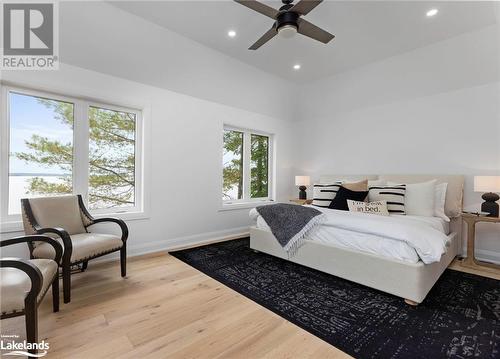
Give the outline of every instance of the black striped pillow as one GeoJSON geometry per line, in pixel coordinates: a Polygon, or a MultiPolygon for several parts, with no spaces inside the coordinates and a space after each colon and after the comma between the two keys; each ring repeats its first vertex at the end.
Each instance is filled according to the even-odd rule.
{"type": "Polygon", "coordinates": [[[320,207],[328,208],[332,201],[335,197],[342,184],[341,182],[337,182],[333,184],[313,184],[313,200],[312,205],[320,207]]]}
{"type": "Polygon", "coordinates": [[[386,201],[387,203],[388,212],[391,214],[398,214],[405,215],[405,202],[406,186],[404,185],[391,186],[373,186],[369,188],[369,192],[368,197],[369,202],[380,201],[386,201]]]}

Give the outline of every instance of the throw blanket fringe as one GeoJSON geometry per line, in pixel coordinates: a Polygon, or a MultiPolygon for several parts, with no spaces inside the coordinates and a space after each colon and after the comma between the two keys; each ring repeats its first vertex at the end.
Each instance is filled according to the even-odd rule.
{"type": "Polygon", "coordinates": [[[289,258],[296,255],[297,251],[305,242],[305,238],[308,233],[326,219],[326,216],[316,209],[309,207],[300,206],[296,205],[279,203],[265,206],[260,206],[255,209],[269,226],[273,234],[279,243],[287,253],[289,258]]]}
{"type": "Polygon", "coordinates": [[[292,237],[290,240],[283,248],[287,253],[289,259],[293,257],[297,254],[298,250],[306,241],[306,235],[316,226],[320,224],[325,220],[326,216],[323,214],[315,217],[310,220],[302,229],[302,230],[292,237]]]}

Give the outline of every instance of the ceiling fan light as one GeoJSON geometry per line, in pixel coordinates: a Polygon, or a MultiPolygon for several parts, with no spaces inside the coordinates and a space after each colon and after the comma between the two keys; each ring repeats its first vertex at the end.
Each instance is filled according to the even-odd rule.
{"type": "Polygon", "coordinates": [[[278,33],[280,37],[285,38],[292,38],[297,32],[297,27],[291,24],[281,26],[278,30],[278,33]]]}

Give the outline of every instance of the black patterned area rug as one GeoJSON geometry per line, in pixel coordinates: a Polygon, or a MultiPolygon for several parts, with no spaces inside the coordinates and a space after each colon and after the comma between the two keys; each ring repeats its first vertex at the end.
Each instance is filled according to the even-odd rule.
{"type": "Polygon", "coordinates": [[[400,298],[330,275],[262,253],[256,253],[249,248],[249,239],[245,238],[171,253],[172,255],[336,347],[357,358],[500,358],[500,281],[451,270],[447,270],[433,288],[423,303],[416,307],[409,306],[400,298]]]}

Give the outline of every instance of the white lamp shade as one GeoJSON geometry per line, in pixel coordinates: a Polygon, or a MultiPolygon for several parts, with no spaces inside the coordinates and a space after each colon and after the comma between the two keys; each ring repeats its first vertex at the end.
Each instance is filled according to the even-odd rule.
{"type": "Polygon", "coordinates": [[[500,176],[475,176],[474,179],[474,191],[477,192],[500,192],[500,176]]]}
{"type": "Polygon", "coordinates": [[[306,186],[310,185],[310,177],[308,176],[295,176],[295,185],[298,186],[306,186]]]}

